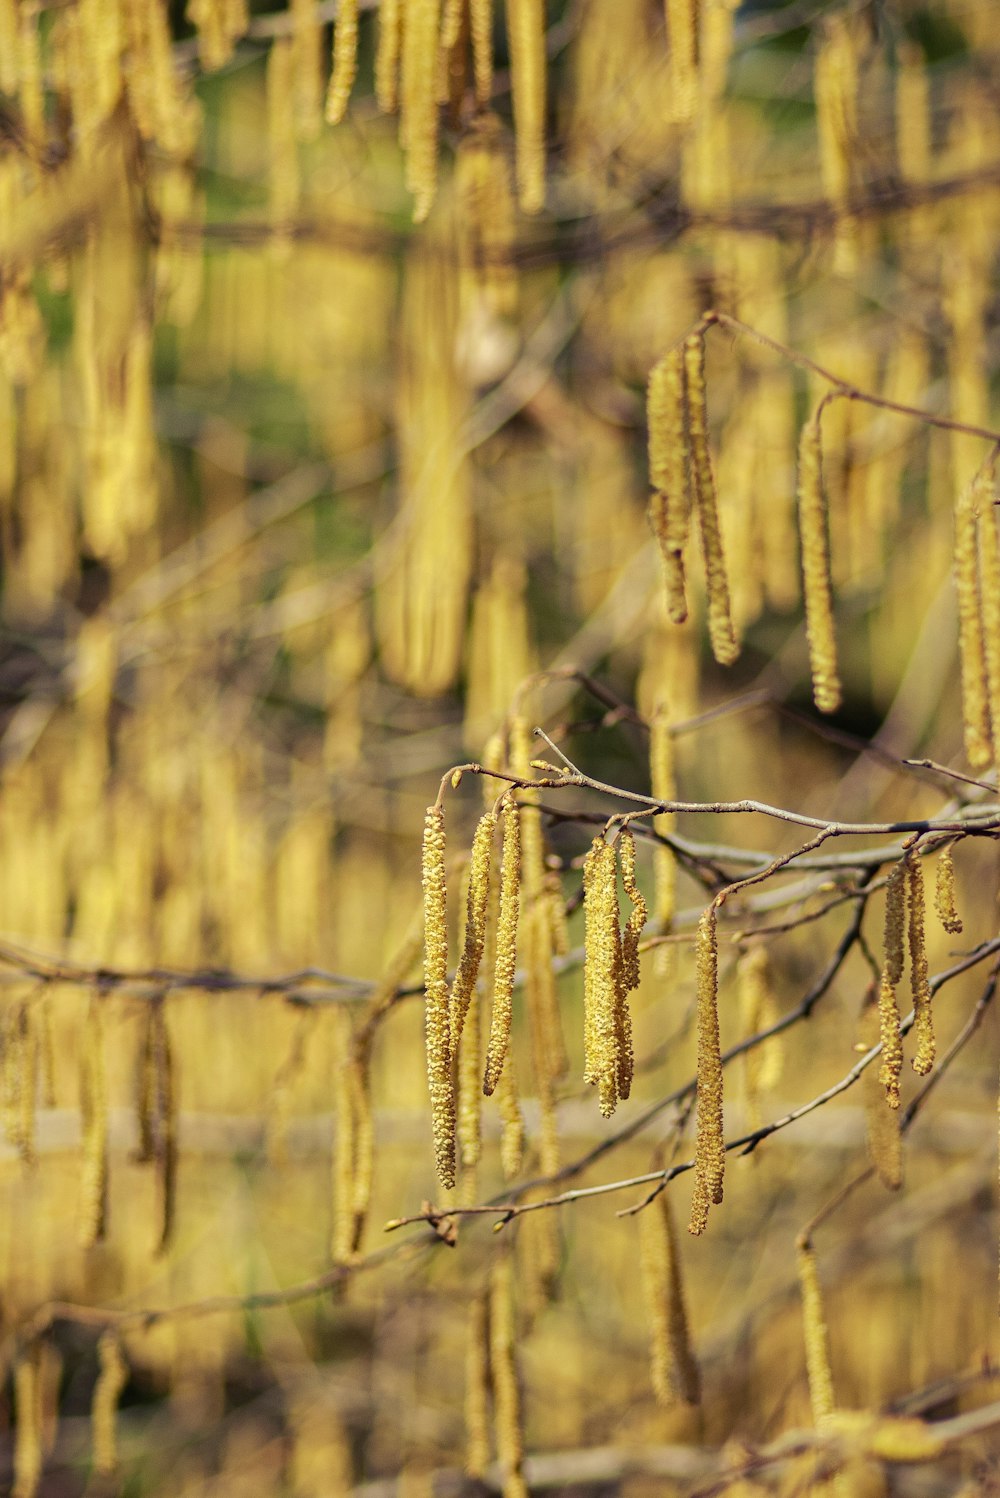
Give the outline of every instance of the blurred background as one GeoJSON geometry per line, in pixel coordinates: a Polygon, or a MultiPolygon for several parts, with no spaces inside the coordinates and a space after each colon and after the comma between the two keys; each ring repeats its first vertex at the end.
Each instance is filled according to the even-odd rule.
{"type": "MultiPolygon", "coordinates": [[[[822,433],[845,701],[832,720],[812,708],[794,518],[797,434],[827,385],[811,370],[728,326],[707,335],[708,407],[740,659],[724,670],[711,659],[695,543],[687,624],[669,623],[649,524],[644,385],[655,361],[715,306],[867,392],[979,426],[996,425],[1000,34],[990,0],[759,3],[511,0],[510,11],[403,0],[403,22],[442,44],[436,192],[415,167],[420,60],[404,63],[409,185],[385,72],[396,5],[359,7],[356,81],[341,123],[322,120],[336,5],[137,0],[0,1],[0,946],[3,1127],[0,1246],[6,1481],[18,1494],[226,1495],[517,1492],[521,1424],[529,1485],[570,1492],[819,1491],[811,1464],[741,1475],[743,1452],[812,1422],[795,1266],[795,1235],[865,1164],[872,1077],[739,1159],[704,1238],[688,1238],[689,1175],[669,1187],[701,1401],[650,1380],[658,1247],[641,1247],[643,1187],[526,1215],[495,1235],[482,1217],[382,1234],[385,1221],[447,1203],[434,1178],[420,991],[420,825],[451,765],[509,755],[502,734],[515,716],[543,727],[590,776],[648,793],[651,721],[669,722],[679,796],[699,802],[748,797],[848,821],[930,816],[981,791],[899,765],[913,755],[964,768],[952,555],[954,503],[990,444],[852,400],[828,407],[822,433]],[[508,46],[508,27],[545,48],[544,203],[531,200],[531,67],[508,46]],[[494,69],[473,100],[469,27],[486,14],[494,69]],[[105,1330],[125,1311],[188,1311],[122,1321],[118,1389],[105,1330]],[[116,1451],[100,1415],[119,1396],[116,1451]]],[[[865,1182],[815,1235],[838,1406],[949,1417],[996,1399],[996,1021],[990,1011],[907,1132],[901,1188],[865,1182]]],[[[548,895],[569,914],[567,949],[552,969],[568,1066],[549,1066],[518,999],[510,1076],[448,1201],[485,1202],[540,1176],[555,1190],[628,1178],[690,1155],[686,1100],[627,1127],[694,1076],[693,929],[713,890],[746,870],[738,850],[786,851],[804,839],[793,827],[735,815],[683,816],[674,915],[658,905],[633,1007],[638,1071],[632,1099],[606,1122],[582,1079],[581,864],[596,826],[620,806],[590,791],[547,795],[548,895]]],[[[763,885],[719,930],[723,1046],[796,1009],[860,909],[837,868],[763,885]],[[763,925],[769,977],[756,1009],[736,962],[763,925]]],[[[856,1061],[860,1008],[882,954],[880,895],[814,1013],[727,1070],[726,1136],[780,1116],[839,1080],[856,1061]]],[[[996,934],[997,855],[992,838],[956,846],[960,937],[927,923],[932,974],[996,934]]],[[[997,1493],[1000,1470],[989,1434],[963,1442],[932,1468],[852,1468],[850,1492],[997,1493]]],[[[447,798],[452,919],[483,786],[470,775],[447,798]]],[[[988,978],[978,966],[940,991],[939,1050],[962,1030],[988,978]]],[[[640,839],[639,882],[653,906],[669,877],[640,839]]]]}

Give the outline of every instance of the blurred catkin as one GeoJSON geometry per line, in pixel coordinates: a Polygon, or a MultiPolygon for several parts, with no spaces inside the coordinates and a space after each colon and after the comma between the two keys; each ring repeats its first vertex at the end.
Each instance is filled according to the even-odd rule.
{"type": "Polygon", "coordinates": [[[451,1065],[449,995],[447,976],[448,954],[445,867],[445,825],[443,808],[436,805],[427,809],[424,827],[422,877],[424,900],[424,950],[425,1026],[428,1078],[431,1103],[435,1158],[440,1182],[449,1190],[455,1183],[455,1105],[451,1065]]]}
{"type": "Polygon", "coordinates": [[[723,1084],[718,1009],[718,989],[717,914],[714,902],[700,918],[696,942],[696,964],[698,1043],[697,1066],[695,1178],[688,1231],[698,1236],[706,1228],[710,1206],[722,1202],[725,1165],[725,1150],[723,1128],[723,1084]]]}
{"type": "Polygon", "coordinates": [[[358,34],[358,0],[339,0],[334,28],[332,69],[325,109],[325,116],[328,123],[335,126],[344,118],[357,70],[358,34]]]}
{"type": "Polygon", "coordinates": [[[488,1096],[494,1092],[503,1070],[511,1033],[513,992],[517,950],[517,932],[520,902],[521,858],[521,826],[519,806],[512,796],[506,796],[503,805],[503,843],[501,859],[500,892],[490,1030],[482,1091],[488,1096]]]}
{"type": "Polygon", "coordinates": [[[482,109],[488,107],[492,94],[493,72],[493,0],[471,0],[469,4],[473,58],[473,69],[476,103],[482,109]]]}
{"type": "Polygon", "coordinates": [[[834,1390],[830,1360],[828,1332],[815,1252],[810,1241],[800,1239],[796,1246],[797,1264],[801,1298],[807,1373],[813,1421],[817,1428],[823,1425],[835,1408],[834,1390]]]}
{"type": "Polygon", "coordinates": [[[545,131],[546,99],[545,0],[507,0],[506,11],[515,134],[516,175],[519,203],[523,213],[539,213],[545,204],[545,131]]]}
{"type": "Polygon", "coordinates": [[[375,89],[378,106],[383,112],[392,113],[398,107],[403,8],[404,0],[382,0],[378,12],[378,32],[375,62],[375,89]]]}
{"type": "Polygon", "coordinates": [[[119,1399],[128,1380],[128,1370],[118,1335],[112,1331],[104,1331],[98,1342],[99,1375],[95,1384],[91,1408],[92,1452],[93,1468],[98,1475],[106,1477],[114,1473],[118,1462],[116,1421],[119,1399]]]}
{"type": "MultiPolygon", "coordinates": [[[[898,1190],[903,1180],[903,1157],[899,1110],[888,1105],[880,1079],[872,1065],[865,1069],[861,1082],[865,1116],[867,1152],[880,1182],[889,1190],[898,1190]]],[[[871,984],[863,1001],[858,1030],[858,1043],[867,1053],[880,1041],[880,1019],[876,986],[871,984]]]]}
{"type": "Polygon", "coordinates": [[[402,104],[399,135],[405,152],[405,175],[407,188],[414,196],[414,223],[421,223],[427,219],[437,190],[438,116],[437,85],[440,0],[409,0],[405,8],[405,24],[402,30],[402,104]]]}
{"type": "Polygon", "coordinates": [[[640,1253],[650,1331],[651,1377],[656,1398],[667,1407],[681,1401],[694,1405],[700,1402],[700,1375],[691,1344],[678,1247],[667,1190],[663,1190],[639,1215],[640,1253]]]}
{"type": "Polygon", "coordinates": [[[685,354],[682,346],[669,350],[654,366],[649,377],[647,392],[647,420],[649,451],[649,479],[652,492],[649,509],[649,522],[658,542],[663,565],[668,615],[674,623],[683,623],[687,617],[684,552],[688,537],[693,497],[685,381],[685,354]]]}
{"type": "Polygon", "coordinates": [[[524,1459],[521,1394],[516,1355],[516,1322],[515,1318],[513,1262],[509,1253],[503,1252],[495,1262],[490,1276],[489,1329],[497,1456],[501,1467],[503,1498],[528,1498],[522,1469],[524,1459]]]}
{"type": "Polygon", "coordinates": [[[962,491],[956,504],[954,523],[954,571],[959,613],[959,638],[965,749],[970,765],[977,770],[986,769],[993,761],[993,745],[989,709],[989,697],[981,599],[977,534],[980,505],[991,501],[989,489],[978,474],[962,491]]]}
{"type": "Polygon", "coordinates": [[[23,1352],[15,1365],[13,1379],[16,1422],[13,1455],[13,1484],[10,1498],[35,1498],[42,1471],[42,1432],[40,1382],[39,1378],[40,1346],[34,1343],[23,1352]]]}
{"type": "Polygon", "coordinates": [[[806,625],[815,704],[821,712],[832,713],[839,707],[842,694],[837,662],[831,572],[828,516],[822,476],[820,406],[804,426],[800,438],[798,476],[798,513],[806,625]]]}
{"type": "Polygon", "coordinates": [[[709,637],[715,658],[722,665],[732,664],[740,653],[732,622],[729,585],[721,532],[715,482],[709,448],[705,370],[704,335],[698,332],[689,336],[683,343],[692,475],[706,577],[709,637]]]}
{"type": "MultiPolygon", "coordinates": [[[[766,947],[757,946],[745,953],[738,963],[738,991],[740,1020],[744,1034],[749,1038],[772,1026],[778,1017],[769,956],[766,947]]],[[[776,1085],[781,1073],[783,1062],[782,1036],[776,1035],[746,1051],[743,1058],[744,1083],[748,1126],[758,1128],[761,1122],[761,1097],[776,1085]]]]}
{"type": "Polygon", "coordinates": [[[465,1450],[465,1471],[470,1478],[483,1479],[490,1461],[490,1396],[491,1380],[490,1357],[490,1299],[488,1293],[476,1295],[470,1302],[468,1316],[464,1406],[466,1443],[465,1450]]]}

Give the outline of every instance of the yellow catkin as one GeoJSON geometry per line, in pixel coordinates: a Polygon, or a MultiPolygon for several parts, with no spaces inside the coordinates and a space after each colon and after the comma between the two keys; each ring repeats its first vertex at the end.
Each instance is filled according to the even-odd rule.
{"type": "Polygon", "coordinates": [[[978,487],[980,575],[981,579],[981,620],[990,718],[992,727],[994,762],[1000,771],[1000,543],[997,531],[998,494],[994,472],[984,475],[978,487]]]}
{"type": "Polygon", "coordinates": [[[424,968],[426,1052],[436,1166],[441,1183],[449,1189],[455,1184],[455,1105],[451,1064],[449,998],[447,975],[448,954],[445,867],[445,824],[443,807],[431,806],[425,814],[422,865],[424,912],[424,968]]]}
{"type": "Polygon", "coordinates": [[[16,1424],[13,1458],[13,1483],[10,1498],[35,1498],[42,1470],[42,1411],[39,1374],[40,1350],[39,1345],[32,1345],[20,1357],[14,1371],[14,1389],[16,1424]]]}
{"type": "Polygon", "coordinates": [[[834,15],[827,23],[822,43],[816,54],[814,88],[819,146],[821,178],[826,195],[839,215],[835,248],[835,267],[846,274],[855,268],[857,259],[857,224],[848,213],[853,183],[854,164],[857,159],[857,111],[858,73],[857,50],[850,22],[844,15],[834,15]]]}
{"type": "Polygon", "coordinates": [[[692,497],[686,406],[684,349],[679,347],[669,351],[651,370],[647,390],[647,414],[650,486],[653,492],[649,509],[650,523],[659,544],[664,573],[668,615],[674,623],[683,623],[687,617],[684,553],[689,531],[692,497]]]}
{"type": "Polygon", "coordinates": [[[503,1498],[527,1498],[527,1489],[523,1475],[523,1441],[521,1393],[516,1358],[516,1328],[513,1292],[513,1263],[509,1254],[503,1253],[492,1268],[490,1283],[489,1332],[497,1456],[501,1467],[503,1498]]]}
{"type": "Polygon", "coordinates": [[[470,12],[474,83],[476,103],[481,108],[488,106],[492,94],[493,76],[493,0],[470,0],[470,12]]]}
{"type": "MultiPolygon", "coordinates": [[[[740,1021],[745,1035],[752,1036],[769,1027],[778,1017],[771,976],[769,956],[765,947],[758,946],[744,954],[738,965],[740,1021]]],[[[780,1036],[776,1036],[746,1051],[743,1060],[743,1068],[748,1125],[753,1129],[761,1124],[761,1095],[775,1085],[780,1075],[783,1059],[783,1050],[780,1036]]]]}
{"type": "Polygon", "coordinates": [[[489,1295],[480,1293],[470,1303],[467,1337],[465,1390],[464,1407],[466,1440],[465,1455],[465,1470],[468,1477],[482,1479],[490,1462],[490,1427],[489,1423],[491,1374],[489,1341],[490,1337],[489,1310],[489,1295]]]}
{"type": "Polygon", "coordinates": [[[932,1069],[936,1051],[932,1010],[932,996],[929,983],[926,945],[924,880],[920,856],[912,849],[906,856],[908,913],[908,935],[916,1049],[912,1064],[914,1071],[919,1075],[925,1075],[932,1069]]]}
{"type": "Polygon", "coordinates": [[[381,0],[378,16],[378,31],[375,61],[375,89],[378,106],[383,112],[390,113],[395,111],[398,103],[402,26],[402,0],[381,0]]]}
{"type": "Polygon", "coordinates": [[[823,713],[832,713],[840,706],[842,693],[837,661],[834,619],[827,506],[822,479],[820,407],[803,428],[799,449],[797,501],[806,624],[814,697],[817,708],[823,713]]]}
{"type": "Polygon", "coordinates": [[[696,955],[697,1010],[698,1028],[695,1177],[689,1231],[696,1235],[703,1232],[707,1224],[710,1206],[722,1202],[725,1164],[723,1124],[723,1071],[721,1059],[718,1005],[717,915],[714,903],[701,917],[697,931],[696,955]]]}
{"type": "Polygon", "coordinates": [[[669,117],[678,124],[691,120],[694,114],[697,100],[699,27],[701,0],[665,0],[669,47],[669,70],[671,97],[669,103],[669,117]]]}
{"type": "Polygon", "coordinates": [[[706,576],[709,636],[716,660],[723,665],[730,665],[739,656],[739,647],[733,627],[728,579],[720,525],[717,497],[708,439],[706,387],[704,361],[704,337],[700,333],[691,335],[685,340],[684,351],[687,405],[693,484],[706,576]]]}
{"type": "MultiPolygon", "coordinates": [[[[903,1177],[902,1139],[899,1110],[888,1106],[883,1089],[874,1068],[870,1066],[866,1069],[861,1082],[866,1125],[866,1139],[869,1158],[882,1185],[891,1190],[899,1190],[903,1177]]],[[[858,1045],[867,1052],[879,1041],[880,1023],[876,989],[873,983],[866,993],[859,1022],[858,1045]]]]}
{"type": "Polygon", "coordinates": [[[835,1405],[827,1326],[815,1253],[811,1243],[806,1240],[796,1243],[797,1264],[801,1298],[808,1383],[814,1425],[820,1428],[833,1412],[835,1405]]]}
{"type": "Polygon", "coordinates": [[[631,1035],[624,981],[617,887],[617,858],[614,850],[600,834],[594,840],[584,867],[585,958],[584,981],[585,1027],[584,1081],[599,1088],[599,1107],[604,1117],[611,1117],[620,1097],[627,1096],[632,1074],[631,1035]]]}
{"type": "Polygon", "coordinates": [[[887,882],[884,933],[884,958],[879,990],[879,1006],[882,1059],[879,1075],[891,1107],[898,1108],[900,1101],[900,1080],[903,1050],[896,988],[902,975],[904,960],[904,932],[906,912],[906,863],[902,859],[894,868],[887,882]]]}
{"type": "Polygon", "coordinates": [[[544,883],[544,894],[549,917],[553,953],[564,958],[570,952],[571,944],[566,907],[562,884],[559,874],[554,869],[546,872],[544,883]]]}
{"type": "Polygon", "coordinates": [[[482,1002],[480,993],[474,990],[468,1007],[458,1057],[457,1137],[461,1164],[466,1171],[474,1171],[481,1157],[481,1103],[482,1089],[481,1020],[482,1002]]]}
{"type": "Polygon", "coordinates": [[[636,882],[636,846],[633,834],[626,828],[622,833],[618,843],[623,886],[632,906],[629,919],[622,933],[622,956],[624,981],[628,992],[638,988],[640,982],[639,941],[648,916],[647,904],[636,882]]]}
{"type": "Polygon", "coordinates": [[[405,152],[405,178],[407,188],[415,198],[414,223],[426,221],[435,196],[437,184],[438,120],[437,82],[439,47],[439,0],[410,0],[406,7],[402,41],[402,98],[401,139],[405,152]]]}
{"type": "Polygon", "coordinates": [[[935,892],[935,910],[944,930],[950,934],[961,934],[963,930],[963,923],[957,911],[953,845],[949,843],[942,848],[937,861],[935,892]]]}
{"type": "Polygon", "coordinates": [[[986,769],[993,761],[993,746],[989,711],[989,699],[978,562],[977,519],[983,492],[979,481],[975,480],[962,491],[955,508],[954,570],[959,616],[959,638],[965,749],[970,765],[977,770],[986,769]]]}
{"type": "Polygon", "coordinates": [[[490,885],[490,871],[493,841],[498,819],[496,811],[492,809],[483,814],[476,828],[471,851],[463,949],[452,988],[449,1002],[451,1031],[450,1045],[453,1054],[457,1055],[467,1011],[478,977],[484,948],[490,885]]]}
{"type": "Polygon", "coordinates": [[[527,214],[539,212],[544,207],[545,179],[546,57],[545,50],[545,0],[508,0],[506,11],[511,70],[515,141],[516,176],[520,208],[527,214]]]}
{"type": "Polygon", "coordinates": [[[120,1397],[128,1379],[128,1370],[119,1338],[113,1331],[104,1331],[98,1342],[99,1375],[95,1384],[91,1408],[93,1471],[100,1476],[109,1476],[115,1472],[117,1461],[116,1416],[120,1397]]]}
{"type": "Polygon", "coordinates": [[[509,795],[503,802],[503,846],[501,859],[500,900],[497,929],[490,1033],[484,1074],[483,1091],[488,1096],[494,1092],[501,1075],[510,1039],[514,979],[516,968],[517,930],[520,900],[521,834],[519,806],[509,795]]]}
{"type": "Polygon", "coordinates": [[[525,1135],[525,1127],[518,1097],[516,1075],[512,1060],[509,1056],[497,1086],[497,1097],[502,1127],[500,1147],[501,1168],[505,1180],[511,1180],[519,1175],[522,1167],[525,1135]]]}
{"type": "Polygon", "coordinates": [[[325,107],[325,117],[329,124],[336,125],[343,119],[357,72],[358,28],[358,0],[339,0],[334,28],[332,69],[325,107]]]}
{"type": "Polygon", "coordinates": [[[84,1028],[81,1062],[81,1102],[83,1145],[80,1194],[80,1242],[85,1247],[90,1247],[104,1237],[106,1225],[108,1172],[108,1110],[103,1028],[102,999],[91,1000],[84,1028]]]}
{"type": "MultiPolygon", "coordinates": [[[[472,317],[483,308],[496,315],[507,315],[516,311],[518,286],[512,258],[516,221],[507,144],[502,123],[491,111],[477,116],[456,149],[455,178],[458,200],[458,227],[462,277],[462,306],[472,317]]],[[[495,565],[485,596],[494,606],[494,612],[509,614],[523,598],[523,570],[501,557],[495,565]]],[[[491,662],[493,675],[511,658],[512,645],[507,618],[503,619],[499,653],[491,662]]],[[[504,698],[504,707],[511,697],[509,688],[504,698]]]]}
{"type": "Polygon", "coordinates": [[[651,1377],[656,1398],[667,1407],[681,1401],[694,1405],[700,1401],[700,1375],[691,1344],[676,1235],[667,1192],[663,1192],[639,1215],[640,1253],[650,1333],[651,1377]]]}

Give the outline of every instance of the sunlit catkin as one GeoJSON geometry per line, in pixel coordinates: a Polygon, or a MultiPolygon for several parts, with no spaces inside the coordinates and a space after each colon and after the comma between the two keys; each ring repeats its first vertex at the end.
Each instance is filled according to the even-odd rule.
{"type": "Polygon", "coordinates": [[[527,1490],[523,1475],[523,1440],[521,1395],[516,1358],[516,1327],[513,1291],[513,1263],[510,1254],[505,1252],[495,1261],[490,1278],[489,1332],[497,1456],[501,1467],[503,1498],[526,1498],[527,1490]]]}
{"type": "Polygon", "coordinates": [[[944,930],[950,934],[961,934],[963,930],[963,923],[956,907],[956,888],[953,852],[953,844],[948,843],[942,848],[937,861],[935,891],[935,910],[944,930]]]}
{"type": "Polygon", "coordinates": [[[109,1476],[114,1473],[118,1459],[117,1451],[116,1420],[119,1399],[128,1379],[128,1369],[117,1333],[105,1330],[98,1342],[99,1375],[95,1384],[91,1408],[91,1422],[93,1471],[101,1476],[109,1476]]]}
{"type": "Polygon", "coordinates": [[[651,1378],[656,1398],[667,1407],[681,1401],[694,1405],[700,1401],[700,1375],[691,1345],[677,1242],[667,1191],[661,1191],[656,1200],[642,1211],[639,1218],[640,1252],[650,1334],[651,1378]]]}
{"type": "Polygon", "coordinates": [[[515,161],[519,203],[525,213],[537,213],[544,207],[545,179],[546,57],[545,50],[545,0],[507,0],[506,13],[510,55],[515,137],[515,161]]]}
{"type": "Polygon", "coordinates": [[[932,1068],[936,1051],[932,1013],[932,998],[928,975],[928,963],[926,947],[924,882],[921,861],[918,853],[912,850],[906,854],[908,914],[908,938],[916,1047],[912,1065],[917,1075],[926,1075],[932,1068]]]}
{"type": "Polygon", "coordinates": [[[814,1425],[820,1427],[833,1412],[835,1406],[833,1382],[830,1361],[828,1333],[815,1253],[811,1243],[806,1239],[796,1243],[797,1265],[801,1298],[808,1383],[814,1425]]]}
{"type": "Polygon", "coordinates": [[[402,35],[403,0],[382,0],[378,12],[378,29],[375,62],[375,92],[379,109],[388,114],[397,109],[399,89],[399,73],[402,35]]]}
{"type": "Polygon", "coordinates": [[[490,1462],[490,1427],[489,1422],[491,1373],[490,1364],[489,1294],[479,1294],[472,1300],[469,1309],[466,1356],[464,1409],[466,1441],[465,1452],[465,1470],[468,1477],[482,1479],[490,1462]]]}
{"type": "Polygon", "coordinates": [[[598,1087],[600,1111],[609,1118],[618,1104],[623,1078],[631,1079],[631,1026],[626,1030],[627,1015],[617,891],[617,861],[614,848],[599,834],[594,840],[584,866],[585,963],[584,968],[584,1081],[598,1087]]]}
{"type": "Polygon", "coordinates": [[[668,614],[674,623],[683,623],[688,616],[685,586],[684,553],[689,531],[692,498],[685,386],[685,358],[683,346],[668,351],[652,368],[647,389],[647,416],[650,486],[653,491],[649,509],[650,523],[659,544],[663,566],[668,614]]]}
{"type": "MultiPolygon", "coordinates": [[[[866,1125],[866,1141],[869,1158],[882,1185],[891,1190],[899,1190],[903,1176],[903,1160],[899,1110],[888,1106],[884,1092],[874,1067],[868,1066],[862,1078],[861,1083],[866,1125]]],[[[880,1036],[880,1019],[875,985],[871,984],[863,1002],[858,1031],[858,1044],[866,1053],[878,1043],[880,1036]]]]}
{"type": "Polygon", "coordinates": [[[470,12],[474,83],[476,103],[481,108],[487,107],[491,99],[493,78],[493,0],[470,0],[470,12]]]}
{"type": "Polygon", "coordinates": [[[821,712],[833,713],[842,701],[836,649],[827,507],[822,478],[820,407],[805,425],[800,438],[797,501],[807,638],[815,704],[821,712]]]}
{"type": "Polygon", "coordinates": [[[436,805],[427,809],[424,827],[422,870],[424,910],[424,955],[425,1028],[428,1080],[431,1102],[435,1158],[440,1181],[448,1190],[455,1184],[455,1103],[452,1079],[450,1037],[449,994],[447,979],[448,948],[447,937],[445,861],[445,828],[443,808],[436,805]]]}
{"type": "Polygon", "coordinates": [[[955,508],[954,569],[959,618],[959,638],[965,749],[969,764],[980,771],[993,763],[993,753],[978,563],[977,522],[979,506],[983,498],[983,486],[977,477],[961,492],[955,508]]]}
{"type": "Polygon", "coordinates": [[[878,998],[882,1052],[882,1060],[879,1075],[890,1107],[898,1108],[900,1101],[900,1079],[903,1056],[903,1050],[896,988],[902,975],[904,960],[904,932],[906,913],[906,862],[900,859],[887,881],[884,932],[884,958],[878,998]]]}
{"type": "Polygon", "coordinates": [[[39,1378],[40,1348],[36,1343],[26,1349],[17,1362],[14,1372],[14,1391],[16,1426],[14,1441],[12,1498],[33,1498],[37,1491],[42,1468],[42,1432],[40,1382],[39,1378]]]}
{"type": "Polygon", "coordinates": [[[358,0],[339,0],[334,28],[332,69],[325,107],[325,118],[330,125],[338,124],[344,116],[357,71],[358,27],[358,0]]]}
{"type": "Polygon", "coordinates": [[[492,845],[498,819],[496,811],[492,809],[482,815],[475,832],[470,858],[468,889],[463,949],[452,988],[449,1003],[451,1032],[450,1047],[453,1055],[457,1055],[468,1006],[478,978],[484,948],[489,897],[492,845]]]}
{"type": "Polygon", "coordinates": [[[725,1164],[723,1124],[723,1082],[718,1011],[717,913],[714,902],[701,917],[698,928],[696,946],[697,1017],[698,1025],[695,1178],[688,1231],[696,1235],[703,1232],[707,1224],[710,1206],[722,1202],[725,1164]]]}
{"type": "Polygon", "coordinates": [[[521,844],[519,807],[513,797],[509,796],[503,802],[503,841],[500,882],[500,903],[498,915],[490,1033],[484,1074],[483,1091],[488,1096],[494,1092],[502,1072],[510,1038],[514,979],[516,968],[517,930],[520,900],[520,878],[521,844]]]}
{"type": "Polygon", "coordinates": [[[738,657],[739,649],[732,622],[730,595],[721,531],[715,482],[709,448],[703,334],[691,334],[685,341],[684,354],[692,475],[706,577],[709,634],[714,656],[721,665],[729,665],[738,657]]]}
{"type": "Polygon", "coordinates": [[[623,886],[632,906],[630,915],[622,934],[622,952],[623,974],[626,989],[630,991],[638,988],[640,983],[639,940],[648,916],[647,904],[636,882],[636,846],[633,834],[626,827],[619,839],[619,852],[623,886]]]}
{"type": "Polygon", "coordinates": [[[406,6],[402,40],[402,98],[401,139],[405,152],[405,176],[407,189],[414,195],[414,223],[423,222],[428,217],[437,189],[438,116],[437,90],[439,51],[439,0],[410,0],[406,6]]]}

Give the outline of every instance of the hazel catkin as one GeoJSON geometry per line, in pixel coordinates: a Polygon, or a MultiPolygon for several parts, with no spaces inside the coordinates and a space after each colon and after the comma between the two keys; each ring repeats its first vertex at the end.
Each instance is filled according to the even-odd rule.
{"type": "Polygon", "coordinates": [[[933,1023],[931,990],[929,985],[926,943],[924,882],[920,857],[916,850],[911,850],[906,854],[908,914],[908,937],[914,1017],[914,1033],[916,1041],[916,1051],[912,1062],[913,1070],[919,1075],[925,1075],[932,1069],[936,1050],[933,1023]]]}
{"type": "Polygon", "coordinates": [[[959,641],[965,749],[969,763],[976,770],[985,769],[993,761],[993,739],[990,722],[988,685],[980,587],[977,530],[978,509],[984,497],[982,478],[978,475],[959,495],[955,511],[954,570],[959,616],[959,641]]]}
{"type": "Polygon", "coordinates": [[[723,1129],[723,1082],[718,1011],[717,913],[714,902],[701,917],[697,931],[696,964],[698,1039],[697,1068],[695,1180],[688,1231],[698,1236],[706,1228],[710,1206],[722,1202],[725,1165],[725,1149],[723,1129]]]}
{"type": "Polygon", "coordinates": [[[801,1239],[796,1245],[798,1274],[801,1298],[808,1383],[814,1425],[820,1428],[833,1412],[835,1405],[833,1382],[830,1361],[828,1332],[815,1252],[810,1241],[801,1239]]]}
{"type": "Polygon", "coordinates": [[[937,862],[935,892],[935,910],[944,930],[950,934],[962,934],[963,924],[956,907],[955,892],[955,875],[952,843],[947,843],[941,850],[937,862]]]}
{"type": "Polygon", "coordinates": [[[447,979],[448,948],[447,935],[445,863],[446,840],[443,808],[435,804],[426,810],[424,831],[422,869],[424,912],[424,967],[426,1052],[436,1166],[441,1184],[450,1190],[455,1181],[455,1104],[451,1064],[449,994],[447,979]]]}
{"type": "Polygon", "coordinates": [[[706,577],[709,637],[715,659],[722,665],[730,665],[739,656],[739,646],[733,627],[728,579],[720,524],[715,482],[709,448],[703,333],[694,333],[684,341],[684,357],[688,424],[694,495],[699,525],[706,577]]]}
{"type": "Polygon", "coordinates": [[[623,886],[632,906],[628,921],[622,933],[622,953],[623,975],[626,991],[636,990],[640,984],[639,941],[648,916],[648,907],[636,880],[636,848],[634,836],[627,827],[620,836],[618,845],[623,886]]]}
{"type": "Polygon", "coordinates": [[[449,1001],[451,1032],[450,1042],[452,1054],[457,1054],[468,1007],[477,981],[485,944],[493,837],[497,826],[498,817],[495,809],[489,809],[480,819],[474,835],[470,859],[464,942],[449,1001]]]}
{"type": "Polygon", "coordinates": [[[663,1191],[641,1212],[639,1220],[640,1255],[650,1328],[651,1375],[654,1392],[660,1403],[669,1407],[680,1400],[695,1406],[700,1400],[700,1373],[692,1351],[677,1242],[667,1192],[663,1191]]]}
{"type": "Polygon", "coordinates": [[[689,531],[692,500],[685,380],[685,359],[683,346],[668,351],[653,367],[649,377],[647,392],[647,420],[649,451],[649,479],[652,492],[649,510],[650,525],[658,542],[663,566],[668,616],[675,623],[683,623],[687,617],[684,553],[689,531]]]}
{"type": "Polygon", "coordinates": [[[497,928],[491,1023],[482,1091],[488,1096],[494,1092],[502,1072],[510,1038],[520,896],[521,837],[519,806],[512,796],[507,796],[503,804],[503,842],[501,859],[500,900],[497,928]]]}
{"type": "Polygon", "coordinates": [[[884,958],[878,997],[882,1051],[882,1061],[879,1074],[889,1105],[898,1109],[900,1101],[900,1078],[902,1066],[903,1050],[896,988],[902,975],[904,959],[903,951],[906,892],[906,860],[900,860],[891,873],[887,882],[884,933],[884,958]]]}
{"type": "Polygon", "coordinates": [[[815,704],[822,713],[833,713],[842,701],[836,649],[827,507],[822,478],[820,406],[803,428],[800,440],[797,501],[807,638],[815,704]]]}
{"type": "Polygon", "coordinates": [[[118,1335],[112,1331],[104,1331],[98,1342],[99,1375],[95,1384],[91,1408],[93,1467],[96,1474],[106,1477],[114,1473],[117,1463],[116,1416],[120,1397],[128,1379],[128,1370],[118,1335]]]}
{"type": "Polygon", "coordinates": [[[326,121],[333,126],[343,119],[357,71],[358,27],[358,0],[339,0],[334,28],[332,70],[325,108],[326,121]]]}

